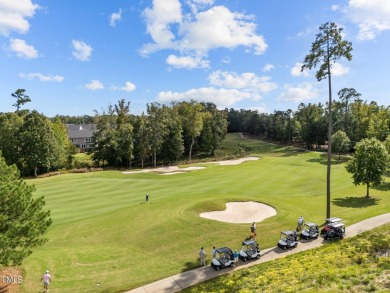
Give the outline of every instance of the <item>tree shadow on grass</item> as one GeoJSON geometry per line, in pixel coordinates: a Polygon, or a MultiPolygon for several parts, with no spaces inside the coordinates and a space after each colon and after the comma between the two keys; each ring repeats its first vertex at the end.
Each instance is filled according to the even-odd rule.
{"type": "Polygon", "coordinates": [[[386,182],[384,183],[383,183],[375,187],[371,187],[374,189],[382,191],[389,191],[390,189],[390,182],[386,182]]]}
{"type": "MultiPolygon", "coordinates": [[[[325,153],[323,154],[321,154],[319,158],[314,158],[307,160],[308,162],[319,163],[323,165],[327,165],[328,157],[329,156],[325,153]]],[[[341,157],[339,161],[338,156],[339,155],[333,154],[332,155],[331,165],[337,165],[345,163],[350,159],[343,157],[341,157]]]]}
{"type": "Polygon", "coordinates": [[[375,198],[369,197],[371,198],[363,197],[348,197],[344,198],[336,198],[333,200],[333,204],[334,204],[341,207],[358,208],[365,208],[370,206],[377,205],[379,201],[380,200],[375,198]]]}
{"type": "MultiPolygon", "coordinates": [[[[200,260],[199,257],[197,262],[194,261],[186,262],[183,267],[181,271],[182,272],[187,272],[187,271],[195,269],[200,267],[200,260]]],[[[206,264],[208,264],[207,261],[206,264]]]]}
{"type": "Polygon", "coordinates": [[[286,157],[297,156],[304,153],[308,152],[308,150],[298,148],[294,148],[290,147],[292,148],[288,150],[289,151],[284,150],[284,155],[283,153],[282,157],[286,157]]]}

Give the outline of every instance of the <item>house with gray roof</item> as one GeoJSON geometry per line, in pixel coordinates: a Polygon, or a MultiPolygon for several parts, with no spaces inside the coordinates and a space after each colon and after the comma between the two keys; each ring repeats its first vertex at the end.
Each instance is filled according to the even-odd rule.
{"type": "Polygon", "coordinates": [[[71,143],[76,146],[82,151],[83,151],[87,150],[93,146],[92,137],[93,134],[96,129],[96,125],[94,124],[67,124],[67,131],[68,137],[71,143]]]}

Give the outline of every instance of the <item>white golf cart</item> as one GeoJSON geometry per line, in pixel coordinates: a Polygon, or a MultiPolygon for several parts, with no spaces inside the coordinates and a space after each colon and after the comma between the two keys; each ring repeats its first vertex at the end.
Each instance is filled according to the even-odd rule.
{"type": "Polygon", "coordinates": [[[241,250],[239,254],[239,258],[245,262],[245,261],[253,259],[259,259],[260,257],[260,251],[258,243],[254,240],[252,239],[248,239],[250,240],[245,240],[242,242],[242,246],[241,250]]]}

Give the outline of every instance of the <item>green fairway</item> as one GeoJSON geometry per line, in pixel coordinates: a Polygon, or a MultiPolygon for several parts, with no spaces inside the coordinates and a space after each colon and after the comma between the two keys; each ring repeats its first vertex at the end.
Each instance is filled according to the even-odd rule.
{"type": "MultiPolygon", "coordinates": [[[[307,221],[313,221],[322,224],[325,218],[326,176],[326,156],[322,153],[310,152],[240,139],[239,134],[228,134],[223,150],[217,153],[223,156],[241,148],[238,144],[250,149],[250,155],[259,156],[260,160],[229,166],[206,163],[195,164],[206,169],[168,176],[163,176],[153,173],[122,174],[118,171],[111,171],[53,176],[29,181],[37,187],[36,195],[45,195],[46,208],[50,209],[53,223],[47,235],[50,241],[43,247],[36,249],[23,265],[25,275],[21,288],[23,292],[37,292],[41,287],[39,280],[45,269],[49,269],[54,277],[50,292],[122,292],[198,266],[198,251],[201,246],[205,247],[209,264],[212,246],[227,246],[238,250],[243,239],[249,235],[250,224],[230,224],[199,218],[199,212],[225,209],[225,203],[231,201],[256,201],[268,204],[277,209],[277,215],[257,224],[257,238],[262,248],[275,246],[281,230],[294,229],[299,216],[303,215],[307,221]],[[145,193],[150,194],[150,204],[145,203],[145,193]]],[[[365,196],[365,186],[354,187],[350,174],[345,171],[344,164],[334,164],[332,168],[332,216],[344,217],[347,225],[390,211],[389,178],[387,178],[387,185],[379,189],[372,189],[370,193],[376,199],[363,201],[357,197],[365,196]]]]}

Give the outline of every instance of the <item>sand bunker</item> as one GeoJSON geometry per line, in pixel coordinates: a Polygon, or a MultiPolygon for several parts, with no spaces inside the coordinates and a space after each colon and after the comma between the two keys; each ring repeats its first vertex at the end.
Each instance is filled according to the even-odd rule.
{"type": "MultiPolygon", "coordinates": [[[[180,168],[177,166],[167,166],[169,167],[149,168],[140,170],[130,171],[126,171],[122,173],[125,174],[131,174],[138,173],[153,172],[162,173],[159,175],[170,175],[186,173],[186,172],[203,169],[206,167],[198,166],[188,167],[184,168],[180,168]]],[[[234,160],[229,160],[213,162],[208,162],[211,163],[222,165],[235,165],[240,164],[246,161],[252,161],[260,159],[257,157],[245,157],[247,158],[243,158],[234,160]]]]}
{"type": "Polygon", "coordinates": [[[180,168],[176,166],[170,166],[166,167],[163,167],[150,169],[146,169],[134,171],[126,171],[122,173],[126,174],[141,173],[152,172],[169,173],[174,174],[178,173],[178,174],[190,171],[203,169],[206,167],[195,167],[197,166],[192,167],[180,168]]]}
{"type": "Polygon", "coordinates": [[[218,211],[202,213],[201,212],[200,217],[224,222],[233,223],[246,223],[259,222],[265,219],[273,216],[277,214],[276,210],[272,207],[268,205],[263,204],[256,202],[250,201],[248,202],[234,202],[226,203],[226,210],[222,211],[218,211]]]}
{"type": "Polygon", "coordinates": [[[215,162],[209,162],[212,163],[216,163],[220,165],[235,165],[240,164],[244,162],[249,161],[259,160],[259,158],[257,157],[248,157],[244,158],[232,160],[228,160],[215,162]]]}

